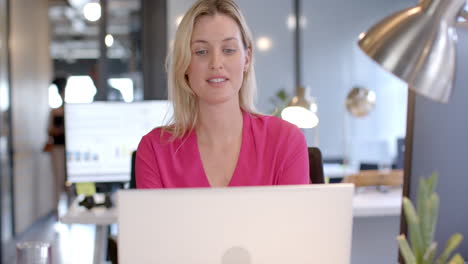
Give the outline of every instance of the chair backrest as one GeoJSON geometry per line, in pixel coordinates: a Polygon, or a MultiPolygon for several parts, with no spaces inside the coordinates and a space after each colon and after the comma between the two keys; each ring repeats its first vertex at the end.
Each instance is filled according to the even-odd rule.
{"type": "Polygon", "coordinates": [[[136,184],[135,169],[136,151],[134,151],[132,152],[131,165],[131,176],[129,185],[129,189],[136,189],[136,184]]]}
{"type": "MultiPolygon", "coordinates": [[[[324,175],[323,168],[322,155],[320,149],[313,147],[308,147],[309,161],[309,174],[311,183],[316,184],[324,184],[324,175]]],[[[136,189],[135,165],[136,152],[135,150],[132,154],[131,169],[130,189],[136,189]]]]}
{"type": "Polygon", "coordinates": [[[320,149],[316,147],[310,147],[308,148],[309,160],[309,168],[310,180],[312,184],[323,184],[324,182],[324,173],[323,168],[322,155],[320,149]]]}

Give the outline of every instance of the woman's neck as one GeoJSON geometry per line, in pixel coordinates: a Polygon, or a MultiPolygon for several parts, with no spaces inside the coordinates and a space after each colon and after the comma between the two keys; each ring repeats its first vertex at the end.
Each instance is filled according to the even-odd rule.
{"type": "Polygon", "coordinates": [[[216,105],[199,104],[199,115],[196,129],[198,142],[213,147],[230,143],[240,138],[242,134],[243,120],[242,112],[238,103],[228,103],[224,104],[216,105]]]}

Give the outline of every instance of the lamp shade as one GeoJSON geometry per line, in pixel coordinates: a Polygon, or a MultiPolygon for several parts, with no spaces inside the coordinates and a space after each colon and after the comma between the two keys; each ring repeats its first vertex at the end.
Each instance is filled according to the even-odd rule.
{"type": "Polygon", "coordinates": [[[440,102],[448,102],[451,93],[455,70],[455,48],[456,34],[454,27],[458,16],[466,0],[421,0],[418,5],[398,12],[384,19],[375,25],[366,33],[360,34],[359,46],[364,52],[385,69],[406,82],[410,88],[418,93],[440,102]]]}
{"type": "Polygon", "coordinates": [[[297,88],[297,95],[294,97],[292,99],[288,106],[282,110],[281,115],[282,119],[296,125],[301,128],[312,128],[318,125],[319,120],[316,114],[317,110],[317,105],[311,99],[307,97],[307,92],[305,87],[301,86],[297,88]]]}
{"type": "Polygon", "coordinates": [[[376,103],[376,96],[375,92],[366,88],[362,87],[354,87],[348,94],[346,98],[346,102],[345,103],[347,111],[353,116],[358,117],[364,117],[368,115],[374,108],[376,103]]]}

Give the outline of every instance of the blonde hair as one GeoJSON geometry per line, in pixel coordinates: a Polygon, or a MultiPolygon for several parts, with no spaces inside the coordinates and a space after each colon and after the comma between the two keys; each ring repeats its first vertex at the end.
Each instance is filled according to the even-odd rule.
{"type": "Polygon", "coordinates": [[[232,0],[199,0],[187,11],[177,29],[172,52],[168,56],[166,63],[168,74],[168,81],[169,99],[173,105],[174,113],[169,125],[163,128],[163,130],[171,133],[174,138],[180,138],[188,132],[194,129],[198,119],[198,100],[195,94],[190,87],[185,74],[191,62],[191,38],[195,23],[200,16],[213,16],[216,14],[221,14],[226,15],[234,20],[238,25],[241,33],[244,49],[251,49],[251,58],[247,69],[244,73],[242,85],[239,93],[239,105],[245,111],[251,113],[255,113],[254,99],[256,92],[256,85],[255,74],[253,64],[253,42],[251,33],[241,12],[237,4],[232,0]]]}

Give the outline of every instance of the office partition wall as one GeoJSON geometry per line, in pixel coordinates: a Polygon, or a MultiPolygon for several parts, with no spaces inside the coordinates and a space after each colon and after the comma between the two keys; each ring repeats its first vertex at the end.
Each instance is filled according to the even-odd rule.
{"type": "Polygon", "coordinates": [[[49,1],[43,0],[16,0],[9,2],[9,47],[11,104],[11,128],[13,132],[12,145],[14,151],[13,155],[14,163],[13,169],[14,193],[14,207],[15,233],[20,233],[24,231],[40,218],[52,211],[53,207],[51,166],[48,154],[41,151],[47,139],[47,123],[49,111],[48,100],[48,90],[51,80],[51,65],[49,49],[49,34],[48,7],[49,1]]]}
{"type": "Polygon", "coordinates": [[[468,184],[468,172],[465,166],[468,162],[467,152],[468,148],[468,110],[466,106],[466,98],[468,98],[468,73],[468,27],[457,27],[458,36],[456,74],[452,96],[448,104],[443,104],[432,101],[422,96],[416,95],[414,106],[414,115],[412,123],[407,124],[413,127],[412,155],[410,155],[411,167],[406,184],[410,184],[409,196],[412,200],[416,199],[420,177],[427,177],[434,171],[439,172],[439,180],[436,190],[440,196],[440,211],[435,238],[439,245],[443,245],[452,233],[461,232],[465,238],[461,245],[460,252],[464,258],[468,258],[468,243],[466,239],[468,235],[468,211],[465,206],[468,199],[466,192],[468,184]]]}
{"type": "MultiPolygon", "coordinates": [[[[12,204],[12,172],[11,139],[11,124],[10,91],[9,81],[8,40],[8,0],[0,0],[0,232],[1,244],[11,238],[13,229],[12,222],[13,211],[12,204]]],[[[2,259],[2,255],[0,250],[0,264],[2,259]]]]}
{"type": "Polygon", "coordinates": [[[141,19],[142,23],[140,31],[141,35],[139,41],[139,49],[141,49],[141,63],[143,75],[143,96],[144,100],[162,100],[167,99],[168,95],[167,88],[167,81],[165,67],[165,61],[168,48],[166,40],[167,32],[167,0],[141,0],[141,19]]]}

